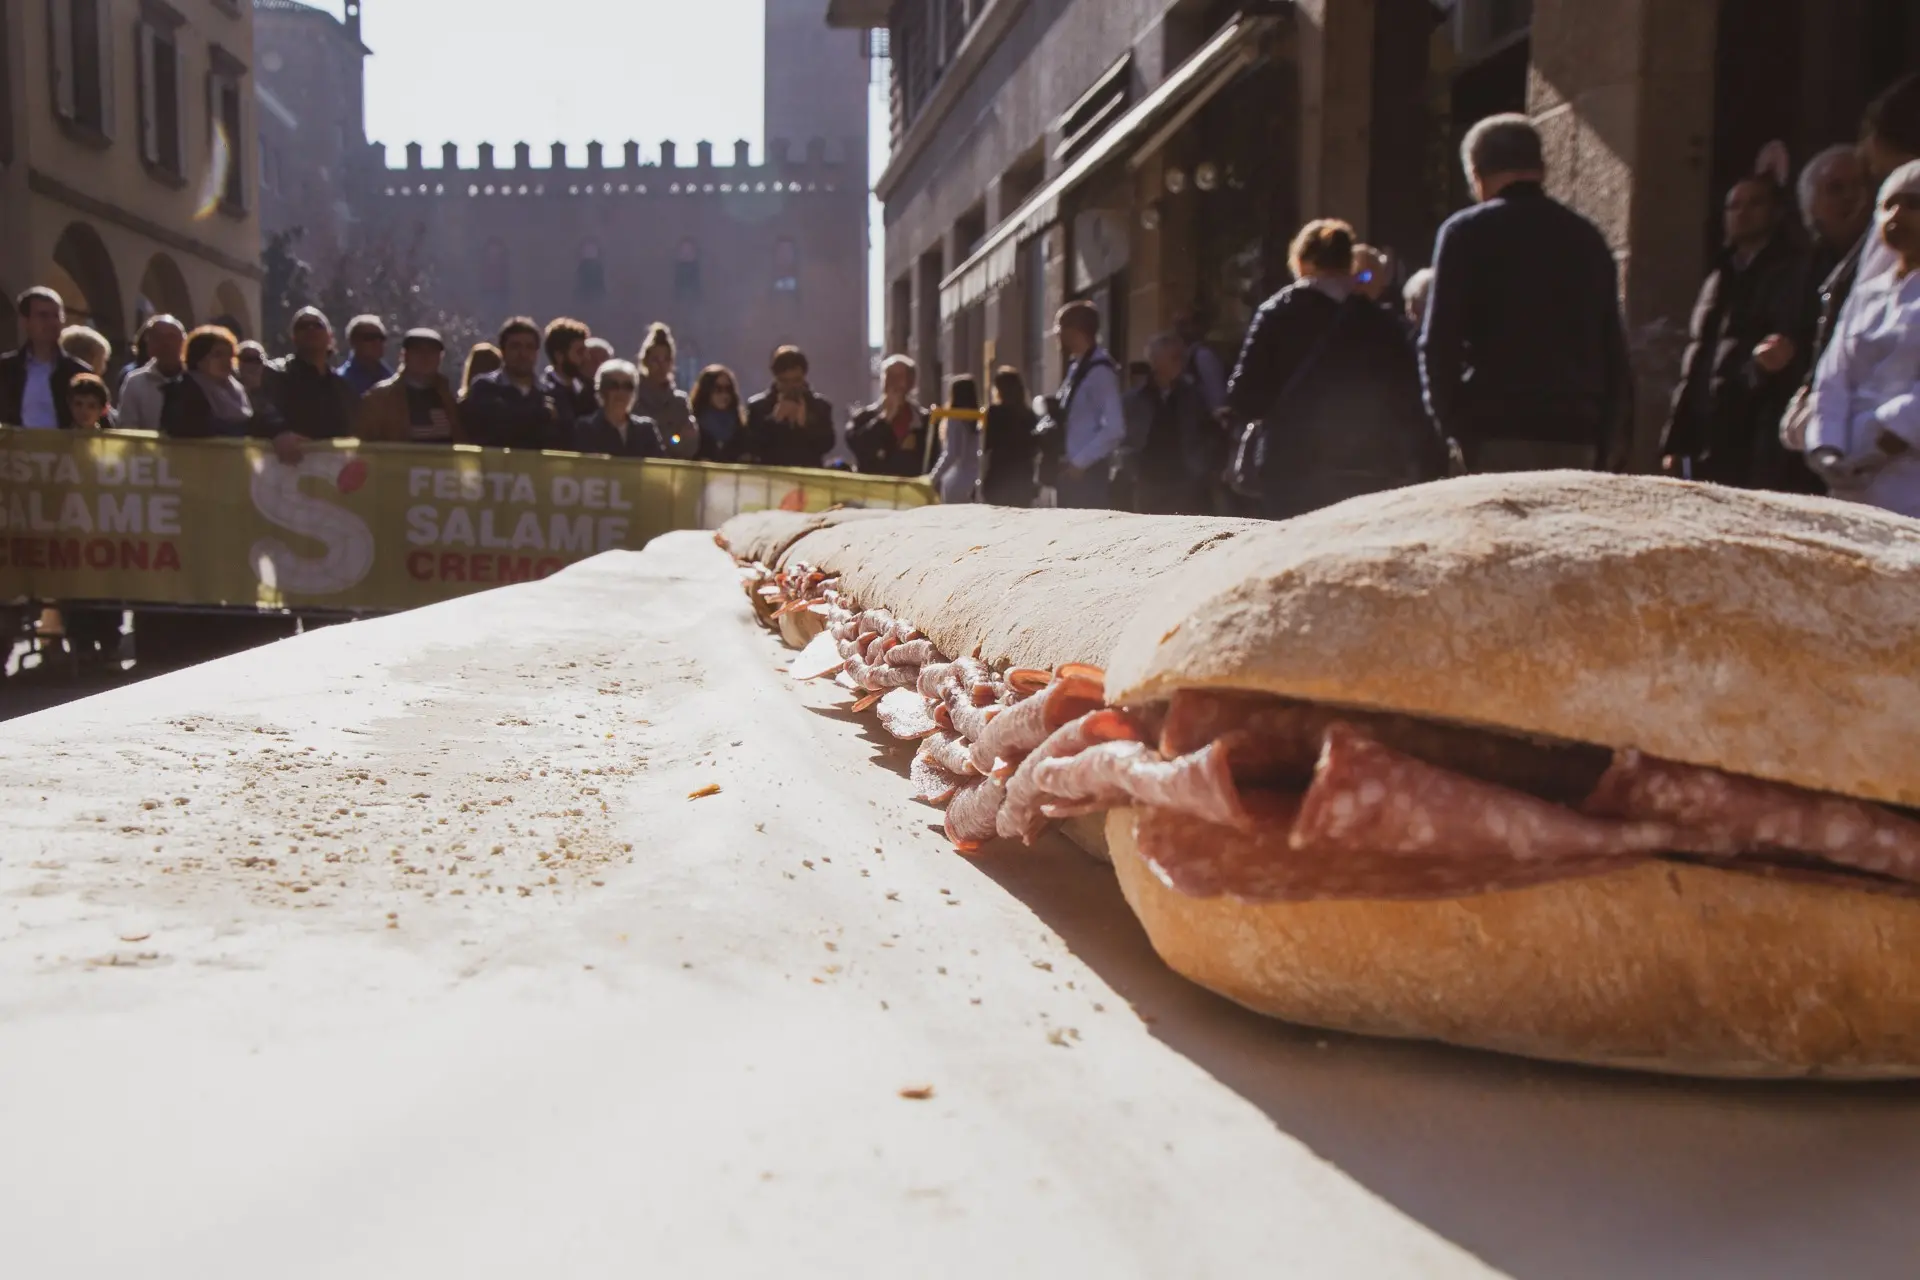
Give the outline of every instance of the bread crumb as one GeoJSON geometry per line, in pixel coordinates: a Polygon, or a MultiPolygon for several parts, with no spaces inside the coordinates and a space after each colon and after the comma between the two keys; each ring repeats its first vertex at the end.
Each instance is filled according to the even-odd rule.
{"type": "Polygon", "coordinates": [[[933,1098],[935,1093],[934,1086],[929,1084],[925,1085],[906,1086],[899,1090],[899,1096],[904,1099],[911,1100],[929,1100],[933,1098]]]}
{"type": "Polygon", "coordinates": [[[718,783],[711,783],[692,792],[688,793],[687,799],[695,799],[708,797],[719,794],[722,789],[718,783]]]}

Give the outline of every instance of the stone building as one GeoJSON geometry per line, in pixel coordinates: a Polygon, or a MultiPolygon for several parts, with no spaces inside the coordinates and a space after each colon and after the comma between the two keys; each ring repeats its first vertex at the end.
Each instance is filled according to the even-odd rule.
{"type": "Polygon", "coordinates": [[[407,143],[393,150],[365,139],[360,93],[363,61],[358,0],[349,0],[343,19],[293,0],[255,0],[263,86],[286,114],[262,100],[268,230],[324,219],[322,238],[363,245],[378,237],[403,247],[418,242],[432,259],[435,305],[491,327],[508,315],[576,316],[630,357],[652,321],[666,321],[677,335],[683,387],[705,363],[728,363],[750,391],[768,380],[767,361],[776,346],[795,343],[809,352],[815,388],[844,407],[869,395],[871,380],[867,335],[868,67],[863,39],[824,24],[825,0],[767,0],[766,142],[757,163],[747,141],[716,151],[712,144],[589,143],[583,155],[556,143],[536,150],[529,142],[479,146],[476,165],[462,167],[457,148],[407,143]],[[312,151],[297,144],[311,130],[320,136],[312,151]]]}
{"type": "MultiPolygon", "coordinates": [[[[256,209],[251,10],[243,0],[38,0],[0,8],[0,71],[0,291],[10,297],[30,285],[47,284],[63,294],[72,318],[98,328],[123,355],[138,324],[155,311],[172,312],[192,324],[220,320],[246,333],[258,316],[260,239],[256,209]]],[[[17,342],[16,318],[10,304],[0,322],[0,344],[17,342]]]]}
{"type": "Polygon", "coordinates": [[[1683,326],[1718,235],[1719,194],[1771,138],[1785,140],[1797,161],[1853,135],[1870,95],[1920,63],[1920,17],[1910,0],[917,0],[831,0],[830,24],[887,31],[892,73],[893,153],[875,186],[885,206],[886,344],[946,373],[1010,362],[1045,383],[1059,377],[1058,356],[1044,332],[1062,301],[1084,295],[1102,307],[1116,351],[1132,353],[1182,311],[1197,310],[1222,350],[1232,351],[1256,302],[1285,281],[1285,243],[1305,218],[1340,215],[1412,266],[1427,260],[1437,224],[1467,199],[1456,147],[1471,122],[1499,110],[1531,113],[1550,142],[1550,189],[1597,222],[1619,254],[1628,324],[1642,344],[1644,459],[1660,420],[1667,373],[1647,336],[1683,326]]]}

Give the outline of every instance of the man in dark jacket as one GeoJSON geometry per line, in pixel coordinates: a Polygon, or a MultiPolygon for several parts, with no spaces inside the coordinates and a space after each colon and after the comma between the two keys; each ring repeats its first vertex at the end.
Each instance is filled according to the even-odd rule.
{"type": "Polygon", "coordinates": [[[350,437],[359,397],[332,364],[334,341],[330,322],[318,308],[306,307],[297,312],[290,327],[295,354],[269,365],[263,379],[270,412],[255,415],[252,432],[255,436],[272,439],[277,456],[288,465],[297,465],[303,457],[302,441],[350,437]]]}
{"type": "Polygon", "coordinates": [[[889,356],[882,366],[883,394],[880,400],[859,410],[848,425],[847,441],[861,473],[907,477],[918,477],[931,471],[928,454],[929,414],[914,398],[918,368],[906,355],[889,356]]]}
{"type": "Polygon", "coordinates": [[[795,346],[783,346],[775,352],[771,365],[772,387],[748,400],[745,429],[747,461],[766,466],[819,468],[825,455],[835,447],[832,404],[812,391],[808,382],[809,364],[803,352],[795,346]]]}
{"type": "Polygon", "coordinates": [[[75,376],[92,371],[60,349],[59,338],[65,323],[64,301],[56,291],[38,286],[20,294],[15,306],[27,339],[19,349],[0,356],[0,423],[31,428],[69,428],[72,424],[69,390],[75,376]]]}
{"type": "Polygon", "coordinates": [[[1127,391],[1124,399],[1128,426],[1122,468],[1132,474],[1133,510],[1145,514],[1209,514],[1213,509],[1211,483],[1225,463],[1224,436],[1191,369],[1190,350],[1178,331],[1158,335],[1148,343],[1148,385],[1127,391]]]}
{"type": "Polygon", "coordinates": [[[549,366],[540,379],[541,390],[552,399],[565,427],[570,429],[573,420],[593,415],[599,407],[592,385],[581,374],[587,360],[587,344],[591,336],[589,328],[583,322],[569,318],[560,318],[549,323],[544,333],[542,345],[549,366]]]}
{"type": "Polygon", "coordinates": [[[470,442],[486,446],[529,449],[571,449],[572,405],[556,404],[556,395],[541,384],[535,372],[542,345],[542,332],[529,317],[516,317],[505,322],[498,336],[504,367],[474,380],[462,407],[462,423],[470,442]]]}
{"type": "Polygon", "coordinates": [[[1444,434],[1460,442],[1472,470],[1494,471],[1625,466],[1631,443],[1633,386],[1619,304],[1616,260],[1594,224],[1545,195],[1541,137],[1524,116],[1504,115],[1482,120],[1468,132],[1462,156],[1479,204],[1452,216],[1439,233],[1420,355],[1426,402],[1444,434]]]}
{"type": "Polygon", "coordinates": [[[1805,469],[1778,446],[1778,420],[1802,371],[1796,335],[1804,312],[1801,296],[1805,260],[1787,240],[1785,195],[1770,178],[1755,176],[1736,181],[1725,199],[1725,244],[1702,288],[1692,318],[1688,345],[1663,438],[1662,452],[1668,473],[1745,488],[1806,487],[1791,484],[1784,473],[1788,464],[1805,469]]]}

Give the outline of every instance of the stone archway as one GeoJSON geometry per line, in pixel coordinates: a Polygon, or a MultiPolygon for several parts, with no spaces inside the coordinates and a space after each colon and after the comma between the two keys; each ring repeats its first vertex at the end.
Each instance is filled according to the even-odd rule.
{"type": "Polygon", "coordinates": [[[196,324],[196,310],[183,274],[172,258],[164,253],[156,253],[148,262],[140,283],[138,309],[140,322],[155,314],[171,314],[190,330],[196,324]]]}
{"type": "Polygon", "coordinates": [[[223,281],[216,289],[214,300],[215,317],[213,323],[221,324],[243,340],[252,336],[251,321],[246,300],[237,285],[231,281],[223,281]]]}
{"type": "Polygon", "coordinates": [[[66,227],[56,244],[53,256],[53,287],[61,290],[71,322],[89,324],[118,346],[125,344],[128,332],[117,276],[111,257],[97,232],[88,223],[77,221],[66,227]]]}

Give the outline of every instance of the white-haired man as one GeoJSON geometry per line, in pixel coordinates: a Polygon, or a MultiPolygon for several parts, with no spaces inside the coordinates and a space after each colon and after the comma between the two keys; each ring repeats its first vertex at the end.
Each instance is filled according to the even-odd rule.
{"type": "Polygon", "coordinates": [[[1542,140],[1526,116],[1503,115],[1482,120],[1467,133],[1461,156],[1479,204],[1451,217],[1438,234],[1428,308],[1420,344],[1421,370],[1430,411],[1446,436],[1459,442],[1473,471],[1622,468],[1630,451],[1633,389],[1618,298],[1617,263],[1604,237],[1590,221],[1547,196],[1542,140]]]}
{"type": "Polygon", "coordinates": [[[152,316],[143,326],[139,336],[149,357],[147,363],[127,375],[121,387],[117,421],[122,428],[160,431],[165,387],[184,374],[183,356],[187,335],[183,324],[170,314],[152,316]]]}

